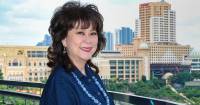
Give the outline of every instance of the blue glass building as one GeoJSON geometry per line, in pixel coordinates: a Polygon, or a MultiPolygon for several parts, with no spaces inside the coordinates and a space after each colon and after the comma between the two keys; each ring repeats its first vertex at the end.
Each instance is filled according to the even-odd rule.
{"type": "Polygon", "coordinates": [[[131,28],[127,27],[122,27],[121,29],[117,30],[116,29],[116,34],[117,44],[128,44],[132,43],[132,41],[134,37],[134,33],[131,28]]]}
{"type": "Polygon", "coordinates": [[[51,36],[50,36],[47,34],[45,34],[43,41],[37,43],[36,46],[47,46],[51,45],[52,41],[51,36]]]}
{"type": "Polygon", "coordinates": [[[110,32],[106,32],[104,33],[106,40],[106,46],[104,50],[107,51],[112,51],[114,46],[113,39],[113,34],[110,32]]]}

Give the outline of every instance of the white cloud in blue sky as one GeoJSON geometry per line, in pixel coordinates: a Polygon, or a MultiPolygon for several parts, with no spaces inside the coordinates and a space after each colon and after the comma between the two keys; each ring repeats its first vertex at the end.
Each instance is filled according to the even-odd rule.
{"type": "MultiPolygon", "coordinates": [[[[44,35],[49,32],[47,31],[51,17],[55,8],[63,4],[68,0],[0,0],[0,44],[6,44],[29,45],[34,45],[43,39],[44,35]]],[[[161,0],[81,0],[79,1],[90,2],[96,4],[99,8],[100,12],[104,15],[104,27],[105,31],[109,31],[114,32],[114,30],[123,26],[128,26],[134,29],[134,25],[135,19],[139,18],[139,11],[138,13],[140,3],[160,1],[161,0]]],[[[172,4],[172,9],[176,11],[177,31],[176,36],[177,34],[177,42],[183,44],[189,44],[197,49],[200,49],[200,12],[197,11],[200,10],[199,4],[200,6],[200,1],[196,0],[197,1],[185,0],[165,0],[172,4]]]]}

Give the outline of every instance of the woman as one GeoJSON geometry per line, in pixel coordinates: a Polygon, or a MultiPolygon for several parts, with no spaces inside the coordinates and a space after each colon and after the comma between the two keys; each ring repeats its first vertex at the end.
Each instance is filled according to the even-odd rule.
{"type": "Polygon", "coordinates": [[[43,91],[40,102],[40,105],[114,105],[113,101],[107,92],[98,74],[99,70],[97,66],[96,66],[91,62],[91,58],[97,55],[105,46],[105,39],[102,33],[103,29],[103,19],[102,15],[98,11],[96,6],[91,4],[85,5],[80,4],[80,2],[71,1],[66,3],[61,7],[56,9],[51,21],[49,28],[49,33],[51,34],[53,42],[52,45],[48,49],[48,58],[49,60],[48,65],[52,70],[51,74],[48,79],[43,91]]]}

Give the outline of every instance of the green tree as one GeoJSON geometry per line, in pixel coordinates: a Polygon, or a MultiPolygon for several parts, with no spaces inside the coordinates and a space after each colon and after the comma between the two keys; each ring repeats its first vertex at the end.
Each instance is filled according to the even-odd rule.
{"type": "Polygon", "coordinates": [[[191,73],[192,79],[200,79],[200,72],[198,71],[196,72],[194,71],[191,73]]]}
{"type": "Polygon", "coordinates": [[[173,76],[172,75],[171,82],[172,83],[177,83],[183,85],[184,85],[186,81],[190,81],[192,78],[190,77],[192,77],[190,73],[188,72],[181,72],[177,74],[173,76]]]}
{"type": "Polygon", "coordinates": [[[121,80],[109,80],[108,84],[106,86],[108,90],[114,91],[125,92],[129,92],[129,87],[130,83],[127,82],[129,81],[121,80]]]}
{"type": "Polygon", "coordinates": [[[153,78],[151,81],[153,84],[154,89],[159,89],[163,87],[164,85],[165,87],[165,80],[163,79],[153,78]]]}
{"type": "Polygon", "coordinates": [[[198,87],[184,87],[184,88],[179,91],[183,93],[189,98],[196,97],[200,97],[200,88],[198,87]]]}
{"type": "Polygon", "coordinates": [[[143,96],[151,96],[152,92],[156,89],[153,88],[153,83],[149,81],[144,82],[142,81],[138,81],[138,82],[130,86],[130,91],[134,93],[135,94],[143,96]]]}
{"type": "Polygon", "coordinates": [[[191,105],[200,105],[200,97],[192,97],[194,98],[191,98],[195,103],[191,105]]]}

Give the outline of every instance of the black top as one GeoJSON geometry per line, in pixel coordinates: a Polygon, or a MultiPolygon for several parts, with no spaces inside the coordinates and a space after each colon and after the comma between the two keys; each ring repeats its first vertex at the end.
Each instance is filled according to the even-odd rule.
{"type": "MultiPolygon", "coordinates": [[[[54,71],[49,77],[43,91],[40,102],[40,105],[96,105],[92,99],[85,93],[71,73],[66,72],[64,68],[62,67],[57,67],[54,71]]],[[[103,94],[95,83],[93,79],[92,80],[92,76],[94,76],[103,88],[105,91],[105,88],[99,76],[96,74],[94,72],[90,67],[86,66],[85,65],[86,75],[86,76],[81,73],[78,69],[74,69],[73,71],[75,75],[76,74],[78,78],[82,83],[83,85],[91,95],[95,97],[98,101],[102,103],[102,105],[106,105],[106,99],[103,94]]],[[[110,105],[114,105],[114,103],[112,99],[108,93],[106,92],[109,97],[110,103],[110,105]]]]}

